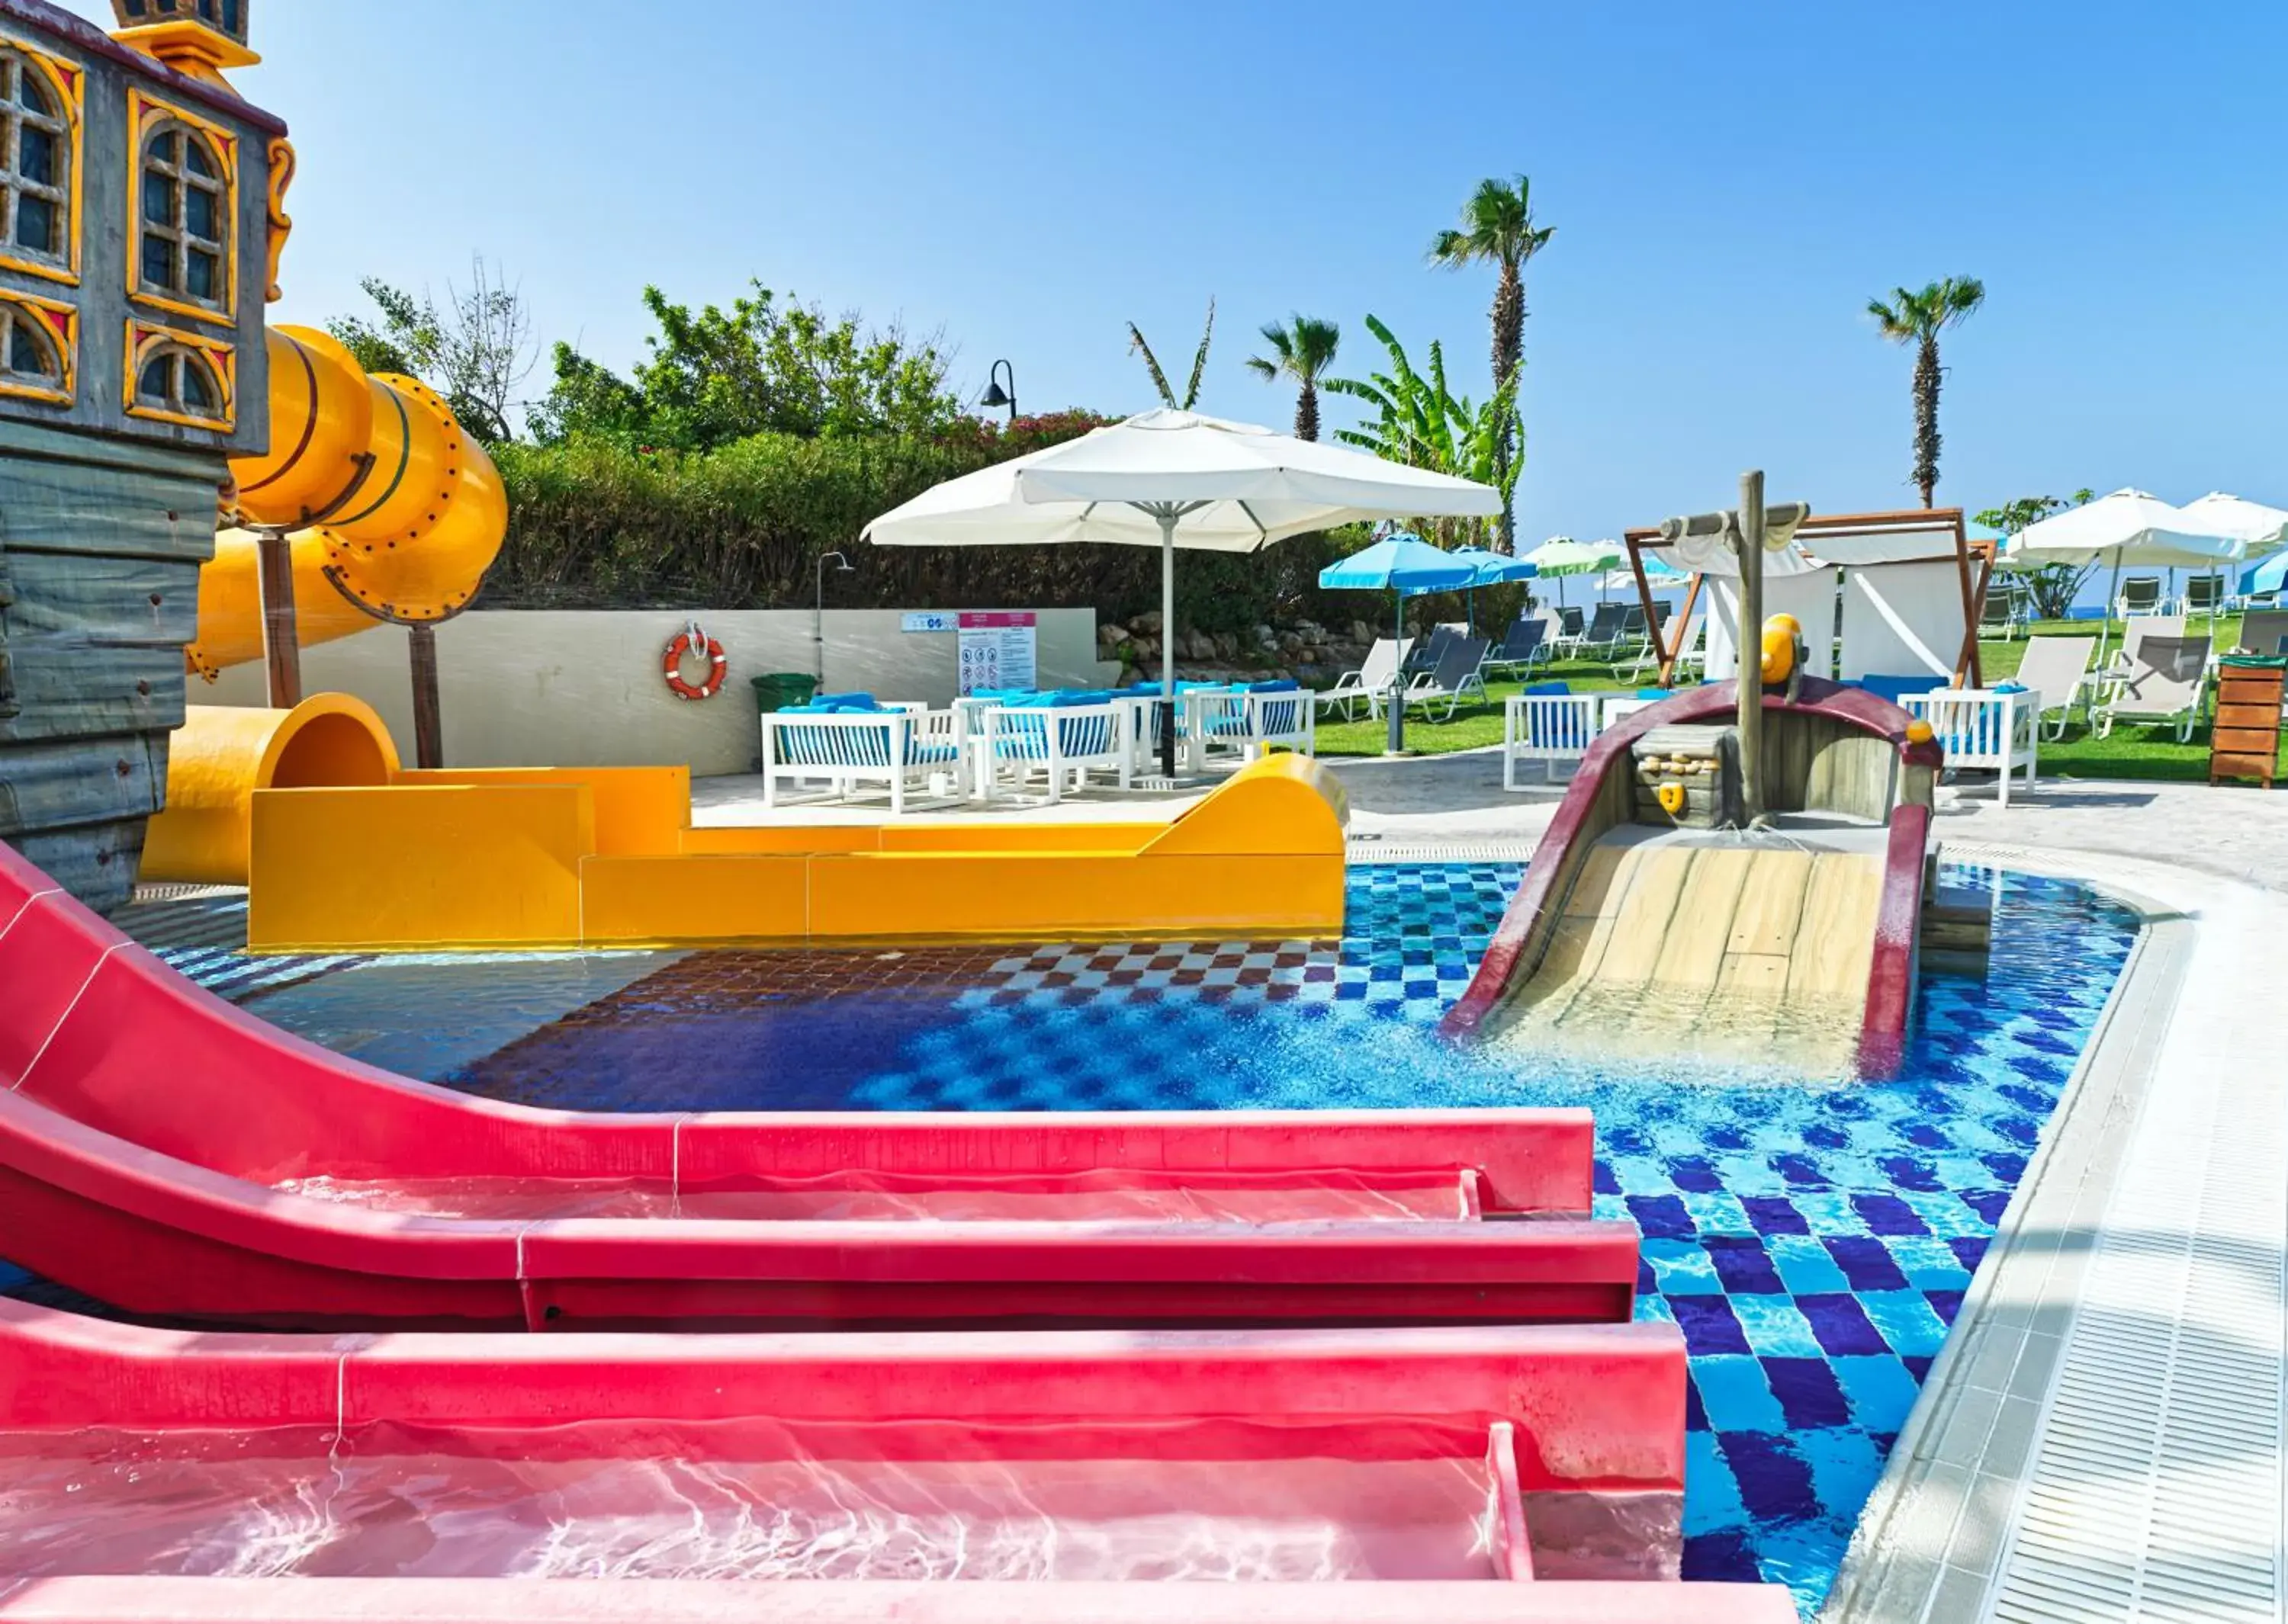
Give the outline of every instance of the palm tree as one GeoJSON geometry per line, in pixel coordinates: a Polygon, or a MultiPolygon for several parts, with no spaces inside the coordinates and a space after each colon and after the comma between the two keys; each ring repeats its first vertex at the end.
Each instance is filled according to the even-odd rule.
{"type": "MultiPolygon", "coordinates": [[[[1555,227],[1537,227],[1532,216],[1529,178],[1521,173],[1511,182],[1491,178],[1482,181],[1463,207],[1460,226],[1442,231],[1434,240],[1428,254],[1433,262],[1453,269],[1483,262],[1498,265],[1497,289],[1491,310],[1493,382],[1496,391],[1515,392],[1515,376],[1521,363],[1522,323],[1526,314],[1522,282],[1523,266],[1551,240],[1555,227]]],[[[1500,550],[1515,552],[1513,503],[1505,495],[1500,531],[1500,550]]],[[[1505,430],[1498,459],[1498,469],[1506,475],[1518,450],[1505,430]]]]}
{"type": "Polygon", "coordinates": [[[1246,366],[1267,382],[1276,382],[1283,376],[1293,379],[1299,389],[1293,427],[1298,439],[1316,442],[1320,428],[1318,398],[1320,377],[1336,359],[1340,332],[1336,322],[1297,314],[1285,325],[1275,321],[1265,325],[1260,332],[1273,353],[1272,358],[1249,357],[1246,366]]]}
{"type": "Polygon", "coordinates": [[[1924,508],[1933,507],[1942,441],[1936,417],[1942,376],[1937,337],[1980,308],[1986,294],[1981,281],[1972,277],[1946,277],[1917,291],[1897,287],[1891,300],[1871,299],[1866,309],[1876,321],[1882,336],[1902,345],[1912,343],[1919,346],[1912,384],[1916,423],[1913,481],[1919,488],[1924,508]]]}
{"type": "Polygon", "coordinates": [[[1215,313],[1215,302],[1212,296],[1208,304],[1204,327],[1186,390],[1180,400],[1172,389],[1158,360],[1135,322],[1128,322],[1132,353],[1140,353],[1151,378],[1166,408],[1190,411],[1198,400],[1211,344],[1215,313]]]}

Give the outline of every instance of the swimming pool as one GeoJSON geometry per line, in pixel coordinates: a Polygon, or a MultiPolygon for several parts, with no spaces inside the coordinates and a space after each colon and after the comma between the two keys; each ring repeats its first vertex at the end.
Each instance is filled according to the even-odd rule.
{"type": "Polygon", "coordinates": [[[1692,1354],[1687,1574],[1786,1581],[1807,1610],[1826,1592],[1860,1509],[2138,931],[2133,913],[2070,883],[1953,867],[1949,883],[1997,888],[2000,908],[1990,979],[1925,978],[1915,1046],[1897,1082],[1784,1085],[1680,1068],[1667,1075],[1493,1064],[1443,1044],[1434,1026],[1466,982],[1522,871],[1513,864],[1355,867],[1340,942],[404,958],[250,963],[228,952],[229,899],[196,905],[211,929],[166,955],[270,1020],[364,1058],[494,1097],[583,1108],[1074,1109],[1587,1104],[1599,1116],[1601,1211],[1635,1218],[1645,1234],[1640,1313],[1677,1320],[1692,1354]]]}

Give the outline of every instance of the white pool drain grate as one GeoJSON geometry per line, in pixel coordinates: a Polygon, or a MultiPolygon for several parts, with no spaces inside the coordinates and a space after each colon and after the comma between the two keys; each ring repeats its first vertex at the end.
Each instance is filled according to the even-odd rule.
{"type": "Polygon", "coordinates": [[[1481,862],[1523,863],[1529,860],[1536,843],[1525,840],[1386,842],[1378,840],[1354,840],[1347,845],[1347,860],[1352,864],[1422,864],[1481,862]]]}
{"type": "Polygon", "coordinates": [[[1986,1617],[2028,1623],[2128,1619],[2278,1620],[2282,1615],[2284,1235],[2288,1233],[2287,1145],[2279,1072],[2227,1043],[2231,1010],[2266,995],[2256,930],[2233,931],[2228,907],[2212,913],[2166,1047],[2163,1087],[2149,1097],[2101,1224],[2038,1432],[2038,1444],[1987,1600],[1986,1617]]]}

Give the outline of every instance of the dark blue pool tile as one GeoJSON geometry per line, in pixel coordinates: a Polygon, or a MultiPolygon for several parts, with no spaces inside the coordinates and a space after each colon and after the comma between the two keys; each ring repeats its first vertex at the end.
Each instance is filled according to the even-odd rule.
{"type": "Polygon", "coordinates": [[[1980,1159],[2005,1189],[2006,1200],[2007,1192],[2014,1189],[2024,1172],[2027,1158],[2006,1153],[1990,1153],[1980,1159]]]}
{"type": "Polygon", "coordinates": [[[1966,1273],[1974,1273],[1987,1251],[1990,1242],[1984,1237],[1968,1236],[1950,1237],[1947,1243],[1966,1273]]]}
{"type": "Polygon", "coordinates": [[[1808,1465],[1786,1438],[1771,1432],[1718,1432],[1715,1438],[1737,1483],[1741,1500],[1752,1516],[1765,1523],[1815,1518],[1821,1510],[1808,1465]]]}
{"type": "Polygon", "coordinates": [[[1766,1357],[1760,1360],[1769,1390],[1779,1404],[1787,1431],[1847,1426],[1854,1420],[1849,1403],[1831,1366],[1824,1358],[1766,1357]]]}
{"type": "Polygon", "coordinates": [[[1944,1183],[1936,1176],[1932,1163],[1927,1160],[1904,1156],[1888,1156],[1879,1159],[1878,1164],[1894,1186],[1900,1189],[1921,1192],[1937,1192],[1944,1189],[1944,1183]]]}
{"type": "Polygon", "coordinates": [[[1628,1209],[1646,1236],[1661,1239],[1689,1239],[1696,1233],[1696,1229],[1683,1201],[1679,1197],[1662,1195],[1632,1195],[1626,1198],[1628,1209]]]}
{"type": "Polygon", "coordinates": [[[1868,1237],[1823,1236],[1823,1244],[1839,1267],[1854,1292],[1902,1289],[1908,1284],[1907,1279],[1881,1240],[1868,1237]]]}
{"type": "Polygon", "coordinates": [[[1669,1179],[1679,1190],[1691,1192],[1706,1193],[1720,1191],[1724,1186],[1722,1178],[1709,1162],[1699,1157],[1672,1158],[1668,1164],[1669,1179]]]}
{"type": "Polygon", "coordinates": [[[1786,1288],[1762,1246],[1754,1238],[1737,1236],[1710,1236],[1703,1240],[1727,1295],[1784,1293],[1786,1288]]]}
{"type": "Polygon", "coordinates": [[[1802,1216],[1786,1198],[1772,1196],[1743,1196],[1742,1204],[1757,1232],[1765,1235],[1808,1233],[1808,1226],[1802,1216]]]}
{"type": "Polygon", "coordinates": [[[1821,1189],[1830,1187],[1831,1180],[1820,1162],[1813,1158],[1799,1154],[1791,1153],[1775,1156],[1773,1165],[1790,1184],[1800,1188],[1821,1189]]]}
{"type": "Polygon", "coordinates": [[[1696,1358],[1720,1354],[1748,1354],[1751,1351],[1748,1340],[1727,1298],[1720,1295],[1680,1295],[1668,1296],[1667,1303],[1684,1336],[1688,1355],[1696,1358]]]}
{"type": "Polygon", "coordinates": [[[1692,1581],[1726,1583],[1756,1583],[1762,1578],[1752,1529],[1737,1527],[1685,1536],[1682,1561],[1682,1578],[1692,1581]]]}
{"type": "Polygon", "coordinates": [[[1798,1297],[1795,1302],[1810,1323],[1821,1347],[1831,1356],[1885,1353],[1892,1351],[1855,1297],[1847,1295],[1820,1294],[1798,1297]]]}
{"type": "Polygon", "coordinates": [[[1928,1228],[1908,1203],[1890,1195],[1866,1193],[1853,1196],[1852,1204],[1866,1222],[1870,1230],[1877,1236],[1928,1234],[1928,1228]]]}

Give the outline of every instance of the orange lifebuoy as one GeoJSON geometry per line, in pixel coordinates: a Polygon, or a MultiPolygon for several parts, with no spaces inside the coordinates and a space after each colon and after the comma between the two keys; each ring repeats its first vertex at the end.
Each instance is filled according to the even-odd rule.
{"type": "Polygon", "coordinates": [[[663,668],[663,676],[671,692],[681,701],[703,701],[716,695],[726,679],[727,662],[721,643],[711,638],[694,622],[665,647],[663,668]],[[684,679],[680,669],[685,658],[695,652],[703,654],[708,662],[708,671],[700,684],[694,685],[684,679]]]}

